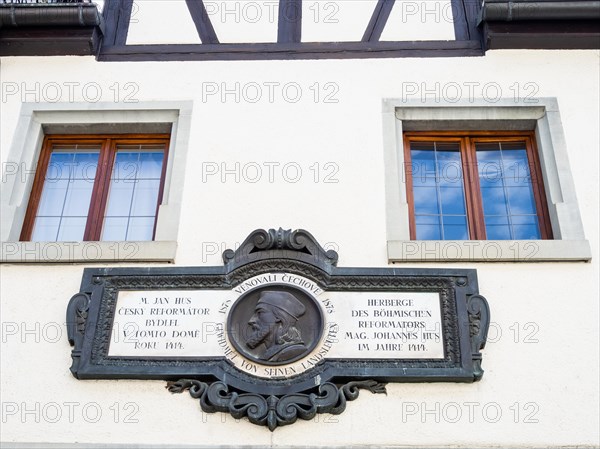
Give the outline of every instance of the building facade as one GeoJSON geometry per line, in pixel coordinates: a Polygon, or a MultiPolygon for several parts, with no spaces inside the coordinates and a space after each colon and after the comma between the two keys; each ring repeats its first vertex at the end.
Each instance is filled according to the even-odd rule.
{"type": "Polygon", "coordinates": [[[167,447],[312,446],[517,447],[594,447],[599,445],[598,199],[600,2],[408,1],[240,1],[106,0],[102,2],[0,2],[2,218],[1,312],[2,328],[2,447],[167,447]],[[477,383],[388,383],[386,396],[364,393],[340,415],[325,414],[271,431],[223,413],[204,413],[195,401],[165,392],[163,380],[76,380],[69,371],[71,359],[65,316],[69,299],[79,291],[84,267],[220,266],[225,249],[236,249],[254,229],[308,229],[324,248],[338,251],[340,267],[476,268],[481,292],[490,303],[491,321],[483,359],[484,377],[477,383]]]}

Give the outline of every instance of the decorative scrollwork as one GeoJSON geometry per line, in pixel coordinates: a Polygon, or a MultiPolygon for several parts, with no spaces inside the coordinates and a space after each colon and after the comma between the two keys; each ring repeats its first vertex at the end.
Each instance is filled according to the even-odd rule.
{"type": "Polygon", "coordinates": [[[474,377],[476,381],[481,379],[484,371],[481,367],[482,357],[481,350],[484,349],[486,343],[490,320],[490,313],[489,306],[486,299],[480,295],[473,295],[468,299],[467,306],[469,321],[474,377]]]}
{"type": "Polygon", "coordinates": [[[73,348],[71,355],[73,361],[70,369],[74,375],[77,373],[82,350],[86,324],[90,302],[90,298],[88,294],[84,293],[78,293],[71,298],[68,305],[66,315],[67,333],[69,342],[73,348]]]}
{"type": "Polygon", "coordinates": [[[194,399],[198,399],[202,410],[207,413],[228,412],[236,419],[247,417],[251,423],[268,427],[270,431],[274,431],[277,427],[293,424],[299,418],[303,420],[310,420],[318,413],[340,414],[345,410],[347,401],[352,401],[358,398],[361,389],[366,389],[375,394],[387,394],[385,384],[372,380],[350,382],[339,387],[332,383],[323,383],[314,391],[284,395],[265,395],[234,391],[225,383],[218,381],[209,384],[198,380],[183,379],[175,382],[168,382],[166,388],[172,393],[181,393],[187,390],[194,399]]]}
{"type": "Polygon", "coordinates": [[[229,249],[223,253],[223,260],[226,265],[232,262],[236,261],[240,262],[250,258],[257,253],[275,250],[278,251],[291,251],[308,255],[318,264],[324,264],[330,266],[336,266],[338,260],[338,256],[337,252],[332,250],[326,251],[308,231],[304,230],[285,230],[280,227],[279,229],[271,229],[267,231],[263,229],[258,229],[252,232],[249,236],[236,251],[229,249]]]}

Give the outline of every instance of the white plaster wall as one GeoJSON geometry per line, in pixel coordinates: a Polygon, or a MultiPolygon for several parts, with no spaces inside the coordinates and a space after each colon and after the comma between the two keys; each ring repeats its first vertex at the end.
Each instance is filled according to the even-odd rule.
{"type": "MultiPolygon", "coordinates": [[[[7,161],[22,101],[48,101],[43,85],[50,83],[79,82],[73,101],[84,101],[84,83],[93,81],[100,86],[102,101],[113,101],[116,88],[122,103],[125,82],[137,83],[133,98],[141,101],[192,100],[194,104],[176,265],[219,265],[221,251],[239,244],[254,228],[307,228],[321,243],[330,243],[340,254],[339,266],[387,266],[381,99],[409,97],[415,86],[431,102],[451,94],[442,87],[450,81],[464,85],[463,97],[470,95],[466,83],[474,83],[473,95],[493,101],[499,88],[503,97],[512,97],[518,87],[521,96],[557,97],[586,235],[592,247],[592,263],[486,264],[427,264],[422,266],[477,268],[481,292],[490,302],[493,323],[484,356],[485,377],[477,384],[392,384],[381,398],[364,391],[339,417],[326,415],[271,432],[223,415],[203,415],[192,398],[167,394],[163,382],[131,381],[78,381],[69,375],[70,350],[64,329],[57,339],[55,322],[62,326],[68,300],[78,289],[84,265],[1,265],[2,361],[2,404],[18,404],[17,415],[3,415],[2,441],[11,442],[273,445],[349,445],[354,444],[424,446],[593,446],[598,444],[598,243],[599,53],[592,51],[494,51],[481,58],[454,58],[318,61],[99,63],[92,58],[3,58],[0,73],[3,88],[17,84],[18,92],[2,99],[0,129],[1,161],[7,161]],[[239,161],[241,178],[209,176],[203,181],[202,168],[223,163],[233,171],[239,161]],[[304,170],[298,183],[286,182],[281,169],[285,163],[296,163],[304,170]],[[337,164],[336,183],[324,183],[327,163],[337,164]],[[242,176],[256,176],[249,163],[264,166],[263,177],[254,184],[242,176]],[[84,404],[98,403],[103,417],[93,424],[95,405],[87,405],[90,416],[81,415],[84,404]],[[240,91],[240,95],[205,95],[216,84],[218,90],[240,91]],[[279,163],[271,184],[265,163],[279,163]],[[59,403],[63,416],[54,424],[55,413],[49,403],[59,403]],[[71,424],[66,402],[78,402],[71,424]],[[271,102],[265,83],[278,83],[271,102]],[[262,87],[263,97],[254,103],[256,83],[262,87]],[[39,403],[40,413],[22,415],[23,408],[33,409],[39,403]],[[291,100],[298,85],[302,93],[297,103],[291,100]],[[131,411],[137,423],[123,422],[131,411]],[[39,325],[38,334],[21,334],[39,325]],[[320,168],[320,178],[315,182],[315,162],[320,168]],[[287,98],[280,87],[288,84],[287,98]],[[315,88],[321,94],[315,102],[315,88]]],[[[65,88],[60,101],[69,103],[69,91],[65,88]]]]}
{"type": "Polygon", "coordinates": [[[130,24],[127,37],[127,44],[201,44],[200,38],[184,0],[143,0],[134,2],[132,6],[130,24]]]}
{"type": "MultiPolygon", "coordinates": [[[[204,0],[206,13],[221,43],[277,42],[278,2],[274,0],[204,0]]],[[[377,4],[376,0],[307,0],[302,3],[302,42],[323,42],[360,41],[377,4]]],[[[178,44],[201,43],[184,0],[137,0],[133,3],[127,44],[178,44]]],[[[452,8],[450,0],[400,0],[395,3],[381,37],[382,41],[419,40],[451,40],[455,39],[452,8]]],[[[285,14],[288,19],[295,20],[296,11],[292,8],[285,14]]]]}
{"type": "Polygon", "coordinates": [[[325,42],[348,41],[360,41],[373,13],[376,3],[371,0],[353,0],[341,1],[319,0],[311,0],[303,2],[302,37],[302,42],[325,42]]]}
{"type": "Polygon", "coordinates": [[[452,6],[450,0],[425,0],[419,1],[411,0],[395,1],[395,3],[385,28],[381,36],[381,40],[386,41],[421,40],[454,40],[455,38],[452,6]]]}

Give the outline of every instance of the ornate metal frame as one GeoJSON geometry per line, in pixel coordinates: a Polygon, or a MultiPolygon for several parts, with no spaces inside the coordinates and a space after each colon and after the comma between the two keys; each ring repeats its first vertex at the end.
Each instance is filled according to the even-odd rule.
{"type": "Polygon", "coordinates": [[[473,382],[482,378],[481,351],[485,345],[490,316],[486,300],[478,294],[476,271],[460,269],[341,268],[336,267],[338,256],[335,251],[325,251],[309,232],[302,230],[255,230],[236,251],[228,250],[223,253],[224,267],[85,268],[80,292],[71,299],[67,311],[68,334],[73,350],[71,372],[79,379],[107,379],[118,378],[167,380],[169,391],[176,393],[188,390],[206,412],[227,411],[237,418],[247,416],[252,423],[266,425],[272,430],[279,425],[292,424],[297,418],[310,419],[317,413],[342,413],[347,400],[355,400],[360,389],[368,389],[375,393],[385,392],[384,382],[473,382]],[[237,369],[223,357],[146,359],[108,356],[108,348],[118,292],[122,290],[213,289],[231,289],[253,275],[280,271],[301,275],[312,280],[325,290],[346,291],[431,291],[440,293],[445,351],[445,359],[396,360],[392,359],[326,359],[311,369],[292,378],[282,379],[259,379],[237,369]]]}

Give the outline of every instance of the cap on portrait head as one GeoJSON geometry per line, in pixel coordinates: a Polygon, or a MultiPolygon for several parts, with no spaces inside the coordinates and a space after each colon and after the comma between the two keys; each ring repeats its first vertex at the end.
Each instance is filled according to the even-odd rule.
{"type": "Polygon", "coordinates": [[[257,302],[257,306],[261,304],[267,304],[279,308],[293,317],[297,319],[305,313],[306,308],[295,296],[290,293],[281,291],[265,291],[260,294],[259,301],[257,302]]]}

